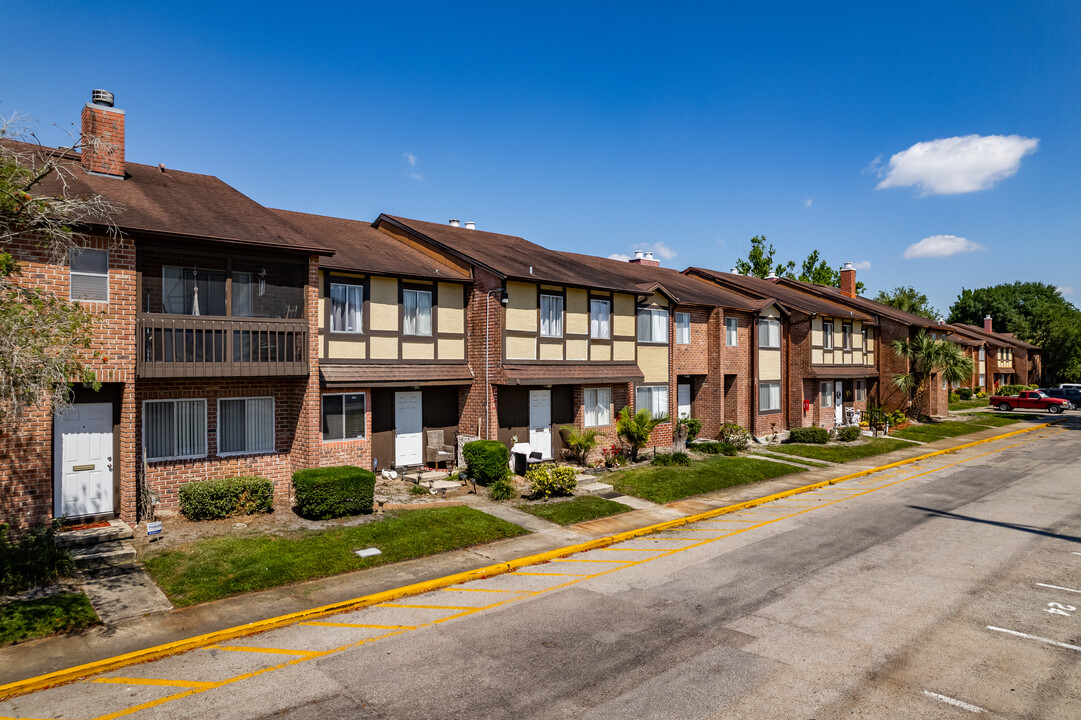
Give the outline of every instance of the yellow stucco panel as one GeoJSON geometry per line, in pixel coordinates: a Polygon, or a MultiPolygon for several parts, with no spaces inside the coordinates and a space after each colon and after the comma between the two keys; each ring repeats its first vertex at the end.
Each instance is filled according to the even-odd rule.
{"type": "Polygon", "coordinates": [[[615,335],[626,336],[634,336],[636,332],[636,317],[634,297],[628,294],[616,293],[613,299],[613,331],[615,335]]]}
{"type": "Polygon", "coordinates": [[[857,348],[862,349],[863,344],[862,339],[862,323],[858,321],[853,321],[853,349],[857,348]]]}
{"type": "Polygon", "coordinates": [[[759,349],[759,379],[765,381],[782,380],[781,367],[781,352],[775,350],[759,349]]]}
{"type": "Polygon", "coordinates": [[[636,343],[633,341],[620,341],[618,340],[613,342],[613,361],[635,361],[635,347],[636,343]]]}
{"type": "Polygon", "coordinates": [[[644,383],[668,382],[668,346],[649,346],[643,345],[638,348],[638,364],[644,375],[644,383]]]}
{"type": "Polygon", "coordinates": [[[562,343],[540,343],[539,348],[540,360],[563,360],[563,348],[562,343]]]}
{"type": "Polygon", "coordinates": [[[465,343],[464,339],[448,338],[439,338],[437,342],[438,359],[443,360],[465,360],[465,343]]]}
{"type": "Polygon", "coordinates": [[[568,288],[566,292],[566,333],[571,334],[587,334],[589,330],[589,302],[587,290],[568,288]]]}
{"type": "Polygon", "coordinates": [[[822,346],[822,320],[819,316],[811,319],[811,343],[815,346],[822,346]]]}
{"type": "Polygon", "coordinates": [[[382,337],[374,336],[370,338],[370,357],[373,359],[398,359],[398,338],[394,337],[382,337]]]}
{"type": "Polygon", "coordinates": [[[646,303],[649,306],[662,307],[667,308],[669,304],[668,299],[658,293],[653,293],[646,303]]]}
{"type": "Polygon", "coordinates": [[[568,338],[566,342],[566,351],[567,355],[566,359],[570,361],[583,361],[588,360],[589,342],[586,338],[568,338]]]}
{"type": "Polygon", "coordinates": [[[509,281],[507,285],[508,297],[508,304],[506,308],[506,327],[512,330],[537,331],[538,288],[536,284],[509,281]]]}
{"type": "Polygon", "coordinates": [[[857,364],[862,365],[864,361],[863,358],[863,353],[861,349],[856,349],[852,354],[852,360],[853,364],[857,364]]]}
{"type": "Polygon", "coordinates": [[[818,348],[812,348],[811,353],[811,364],[819,364],[823,363],[823,351],[818,348]]]}
{"type": "Polygon", "coordinates": [[[330,340],[328,348],[328,358],[337,359],[366,359],[367,355],[367,345],[366,341],[362,336],[355,340],[330,340]]]}
{"type": "Polygon", "coordinates": [[[508,359],[525,359],[532,360],[536,359],[536,350],[537,340],[533,337],[526,337],[508,336],[506,339],[506,355],[508,359]]]}
{"type": "Polygon", "coordinates": [[[781,313],[779,309],[776,305],[771,304],[771,305],[763,309],[760,314],[761,316],[774,319],[781,319],[781,313]]]}
{"type": "Polygon", "coordinates": [[[371,282],[371,300],[369,304],[370,328],[376,331],[398,331],[398,280],[393,278],[372,277],[371,282]]]}
{"type": "Polygon", "coordinates": [[[612,346],[607,344],[591,344],[590,351],[590,361],[610,361],[612,358],[612,346]]]}
{"type": "Polygon", "coordinates": [[[426,341],[402,341],[402,353],[403,359],[417,360],[426,359],[435,359],[435,342],[430,340],[426,341]]]}
{"type": "Polygon", "coordinates": [[[437,327],[440,332],[451,333],[465,333],[464,290],[463,286],[450,283],[438,283],[437,327]]]}

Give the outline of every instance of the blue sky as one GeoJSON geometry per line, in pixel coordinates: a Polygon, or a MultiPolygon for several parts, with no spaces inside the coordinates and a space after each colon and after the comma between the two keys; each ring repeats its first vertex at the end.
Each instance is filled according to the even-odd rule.
{"type": "Polygon", "coordinates": [[[651,248],[666,266],[730,268],[756,235],[765,235],[783,258],[801,259],[816,248],[835,266],[852,260],[870,291],[914,284],[944,312],[961,290],[1017,280],[1040,280],[1062,287],[1066,299],[1081,305],[1081,5],[1075,2],[717,3],[536,4],[521,10],[518,3],[351,3],[347,4],[67,2],[42,0],[5,13],[7,72],[0,86],[0,115],[29,114],[43,142],[64,142],[57,125],[71,129],[92,88],[111,89],[127,115],[127,159],[215,175],[267,206],[369,220],[384,212],[435,221],[474,220],[480,229],[516,234],[550,247],[604,255],[651,248]]]}

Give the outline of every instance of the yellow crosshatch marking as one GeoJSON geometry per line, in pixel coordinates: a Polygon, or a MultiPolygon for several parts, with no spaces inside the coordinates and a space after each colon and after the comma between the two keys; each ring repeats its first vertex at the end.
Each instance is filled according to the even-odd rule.
{"type": "MultiPolygon", "coordinates": [[[[1059,434],[1066,431],[1045,425],[975,442],[971,445],[937,452],[935,456],[951,454],[957,450],[1036,430],[1045,430],[1029,439],[924,470],[928,465],[914,465],[908,469],[924,471],[910,474],[893,470],[887,479],[902,476],[888,483],[876,482],[869,489],[838,497],[832,496],[818,504],[803,508],[787,514],[761,517],[746,527],[734,528],[725,534],[673,547],[633,548],[597,547],[596,550],[655,553],[647,558],[630,561],[591,561],[613,563],[613,567],[591,574],[509,572],[508,576],[541,575],[567,577],[566,581],[545,589],[533,591],[488,590],[479,588],[439,588],[451,591],[481,591],[514,593],[513,597],[500,602],[473,608],[446,617],[415,625],[378,625],[309,621],[295,622],[297,626],[364,628],[393,630],[377,637],[368,638],[326,651],[315,651],[237,646],[208,645],[203,647],[222,650],[295,656],[291,660],[215,682],[181,681],[166,679],[96,678],[83,679],[83,684],[102,683],[154,685],[189,688],[184,691],[90,719],[95,720],[112,720],[172,701],[225,686],[266,673],[414,630],[435,625],[537,595],[568,587],[591,578],[599,577],[712,543],[796,516],[833,505],[957,465],[1059,434]]],[[[458,609],[458,606],[412,605],[401,603],[381,603],[370,607],[394,607],[404,609],[458,609]]],[[[667,532],[677,528],[663,524],[651,528],[651,532],[667,532]]],[[[562,558],[556,561],[592,562],[562,558]]],[[[784,497],[750,502],[771,502],[784,497]]],[[[705,517],[709,522],[724,522],[705,517]]],[[[483,582],[482,577],[470,582],[483,582]]],[[[342,612],[358,612],[351,609],[342,612]]]]}
{"type": "Polygon", "coordinates": [[[469,610],[476,608],[473,606],[432,605],[426,604],[411,604],[389,603],[383,603],[372,607],[387,608],[429,609],[469,610]]]}

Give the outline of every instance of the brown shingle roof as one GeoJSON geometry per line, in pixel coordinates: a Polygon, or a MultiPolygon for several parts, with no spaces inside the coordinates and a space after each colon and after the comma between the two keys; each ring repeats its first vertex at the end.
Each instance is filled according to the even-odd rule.
{"type": "MultiPolygon", "coordinates": [[[[148,233],[171,237],[207,239],[249,245],[265,246],[330,255],[331,251],[316,239],[307,236],[266,208],[215,177],[129,162],[125,163],[126,175],[122,178],[90,174],[83,170],[76,153],[68,152],[64,157],[67,195],[84,198],[99,195],[119,207],[112,219],[121,230],[128,233],[148,233]]],[[[30,159],[58,150],[20,142],[4,141],[30,159]]],[[[40,186],[44,193],[57,194],[66,192],[59,178],[50,175],[40,186]]]]}
{"type": "Polygon", "coordinates": [[[782,305],[805,313],[855,318],[865,322],[874,322],[874,318],[870,315],[843,303],[820,297],[801,288],[793,287],[781,281],[775,282],[755,277],[729,273],[724,273],[692,266],[683,272],[696,275],[720,283],[761,299],[774,299],[782,305]]]}
{"type": "Polygon", "coordinates": [[[919,315],[900,310],[891,306],[859,296],[853,298],[843,294],[839,288],[825,286],[793,280],[783,279],[783,283],[798,287],[804,291],[822,296],[832,301],[853,306],[873,315],[884,316],[900,323],[925,328],[943,330],[941,326],[935,321],[919,315]]]}
{"type": "Polygon", "coordinates": [[[378,228],[383,222],[397,227],[505,278],[629,292],[637,292],[638,288],[624,278],[585,265],[559,252],[548,249],[519,237],[381,214],[373,224],[378,228]]]}
{"type": "Polygon", "coordinates": [[[320,267],[369,273],[463,281],[471,280],[471,275],[448,263],[440,261],[376,229],[368,222],[275,209],[274,213],[307,235],[318,238],[320,242],[334,249],[335,255],[320,262],[320,267]]]}
{"type": "Polygon", "coordinates": [[[981,327],[963,323],[956,323],[949,326],[971,336],[999,346],[1010,346],[1019,347],[1027,349],[1040,349],[1039,346],[1028,343],[1017,338],[1011,334],[1005,333],[988,332],[981,327]]]}

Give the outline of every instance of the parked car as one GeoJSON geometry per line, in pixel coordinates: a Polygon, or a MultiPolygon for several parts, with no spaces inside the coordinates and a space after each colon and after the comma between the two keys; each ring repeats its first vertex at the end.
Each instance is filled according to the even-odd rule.
{"type": "Polygon", "coordinates": [[[1042,388],[1039,390],[1051,398],[1059,398],[1067,400],[1071,405],[1073,409],[1081,407],[1081,387],[1062,387],[1058,388],[1050,388],[1046,389],[1042,388]]]}
{"type": "Polygon", "coordinates": [[[996,395],[989,398],[990,405],[1004,411],[1019,409],[1036,409],[1043,410],[1053,413],[1062,413],[1070,403],[1066,400],[1059,398],[1052,398],[1037,389],[1036,391],[1024,391],[1015,396],[1002,396],[996,395]]]}

